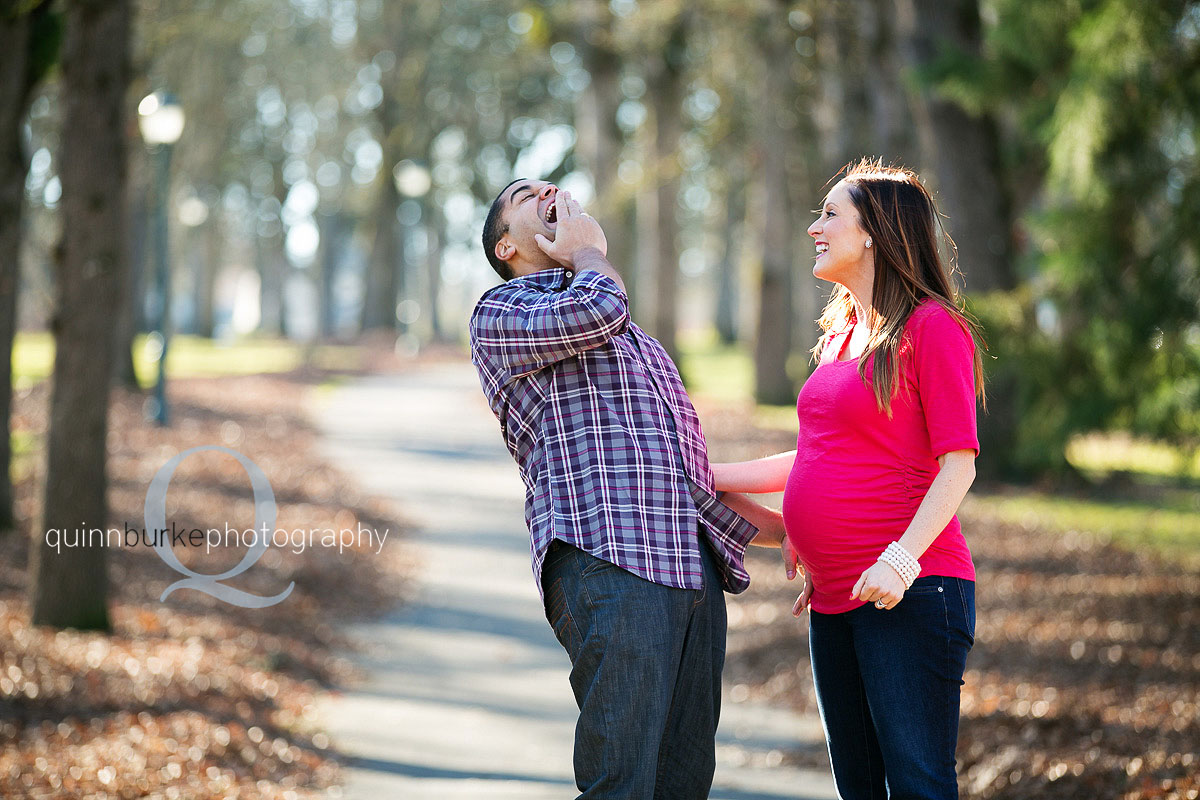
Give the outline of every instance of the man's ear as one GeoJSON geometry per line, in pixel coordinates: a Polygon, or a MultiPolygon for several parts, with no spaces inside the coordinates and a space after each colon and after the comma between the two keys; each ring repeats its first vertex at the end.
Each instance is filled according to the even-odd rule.
{"type": "Polygon", "coordinates": [[[505,262],[510,261],[515,255],[517,251],[515,243],[506,235],[500,238],[496,243],[494,252],[498,259],[505,262]]]}

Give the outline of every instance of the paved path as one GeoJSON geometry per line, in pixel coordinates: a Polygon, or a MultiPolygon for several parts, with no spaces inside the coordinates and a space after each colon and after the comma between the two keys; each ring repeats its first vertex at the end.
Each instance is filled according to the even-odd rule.
{"type": "MultiPolygon", "coordinates": [[[[469,364],[442,364],[404,375],[370,377],[339,388],[319,402],[316,414],[324,435],[324,453],[371,493],[394,498],[420,530],[393,545],[412,549],[419,564],[412,599],[386,618],[354,629],[365,650],[354,659],[369,672],[366,684],[322,703],[323,721],[337,748],[352,759],[340,795],[351,800],[564,800],[576,796],[570,761],[576,710],[567,680],[569,663],[546,622],[532,578],[522,506],[523,489],[469,364]]],[[[824,800],[835,796],[828,774],[777,767],[780,750],[821,737],[815,720],[725,698],[712,800],[824,800]]]]}

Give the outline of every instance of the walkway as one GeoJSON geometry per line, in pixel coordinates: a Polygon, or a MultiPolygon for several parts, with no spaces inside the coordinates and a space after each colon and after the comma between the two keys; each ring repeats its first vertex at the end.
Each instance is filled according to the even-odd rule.
{"type": "MultiPolygon", "coordinates": [[[[370,675],[363,686],[324,701],[323,722],[336,747],[351,759],[340,796],[354,800],[564,800],[576,796],[570,763],[576,710],[567,680],[569,663],[544,618],[530,569],[519,479],[469,363],[430,366],[409,374],[370,377],[339,388],[320,402],[316,413],[325,438],[324,454],[368,491],[395,499],[420,530],[393,545],[411,549],[419,563],[411,599],[387,617],[354,629],[365,650],[354,658],[370,675]]],[[[817,721],[773,709],[733,703],[725,698],[712,800],[824,800],[835,797],[830,777],[823,772],[737,764],[762,764],[768,752],[821,738],[817,721]]]]}

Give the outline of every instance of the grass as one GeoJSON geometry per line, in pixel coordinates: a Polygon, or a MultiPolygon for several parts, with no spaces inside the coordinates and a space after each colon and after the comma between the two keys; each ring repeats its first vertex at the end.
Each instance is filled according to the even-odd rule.
{"type": "Polygon", "coordinates": [[[1189,451],[1167,443],[1134,438],[1126,434],[1117,433],[1113,434],[1089,434],[1076,437],[1067,445],[1067,460],[1081,470],[1104,476],[1113,472],[1128,472],[1145,476],[1200,481],[1200,450],[1189,451]]]}
{"type": "Polygon", "coordinates": [[[24,430],[13,430],[10,435],[11,459],[9,467],[10,480],[15,484],[25,479],[34,469],[34,459],[40,443],[40,435],[32,431],[24,430]]]}
{"type": "Polygon", "coordinates": [[[1200,495],[1191,491],[1189,500],[1157,505],[1123,500],[1105,500],[1066,497],[1021,489],[1006,493],[984,494],[972,492],[970,501],[975,512],[1006,523],[1040,528],[1061,535],[1084,532],[1097,536],[1127,550],[1138,551],[1152,550],[1169,559],[1200,568],[1200,495]]]}
{"type": "MultiPolygon", "coordinates": [[[[285,340],[248,338],[231,342],[222,342],[196,336],[178,335],[170,339],[167,362],[167,378],[212,377],[288,372],[306,363],[306,345],[285,340]]],[[[13,352],[13,384],[16,389],[26,388],[50,377],[53,371],[55,343],[49,332],[19,332],[16,337],[13,352]]],[[[307,352],[307,364],[326,370],[359,370],[365,358],[360,348],[348,345],[319,345],[307,352]]],[[[10,466],[10,476],[15,483],[21,480],[34,468],[34,459],[40,447],[40,436],[30,431],[16,430],[11,433],[12,460],[10,466]]],[[[142,335],[134,339],[134,365],[141,386],[147,390],[154,385],[157,375],[157,362],[150,337],[142,335]]],[[[331,387],[341,380],[335,376],[324,382],[331,387]]]]}
{"type": "MultiPolygon", "coordinates": [[[[748,406],[753,405],[754,370],[753,359],[744,346],[721,344],[714,330],[700,331],[683,331],[678,339],[680,370],[690,395],[721,405],[748,406]]],[[[779,430],[795,430],[796,424],[794,405],[758,405],[754,407],[755,423],[762,427],[779,430]]]]}
{"type": "MultiPolygon", "coordinates": [[[[1139,440],[1125,434],[1097,433],[1075,437],[1067,447],[1067,460],[1084,474],[1101,479],[1115,472],[1156,484],[1167,478],[1192,484],[1189,488],[1163,493],[1162,500],[1153,504],[1119,497],[1100,499],[1052,495],[1028,489],[1015,489],[1002,494],[971,493],[976,509],[1004,521],[1022,524],[1035,523],[1052,532],[1086,531],[1107,539],[1124,548],[1140,550],[1149,547],[1167,557],[1200,565],[1200,494],[1194,482],[1200,482],[1200,452],[1186,450],[1166,442],[1139,440]]],[[[745,347],[720,345],[714,332],[692,332],[679,338],[680,362],[690,392],[710,402],[738,406],[751,406],[753,393],[753,361],[745,347]]],[[[783,431],[796,430],[794,406],[756,406],[754,422],[759,427],[783,431]]]]}
{"type": "MultiPolygon", "coordinates": [[[[305,364],[306,345],[286,340],[251,338],[227,342],[186,335],[177,335],[170,338],[166,367],[168,377],[216,377],[220,376],[287,372],[305,364]]],[[[22,332],[17,335],[13,355],[14,386],[22,388],[47,378],[53,373],[54,343],[52,335],[47,332],[22,332]]],[[[321,345],[312,348],[308,355],[308,363],[322,369],[354,370],[362,366],[361,352],[355,346],[321,345]]],[[[141,385],[146,389],[154,385],[157,373],[156,354],[150,337],[141,334],[134,342],[134,365],[141,385]]]]}

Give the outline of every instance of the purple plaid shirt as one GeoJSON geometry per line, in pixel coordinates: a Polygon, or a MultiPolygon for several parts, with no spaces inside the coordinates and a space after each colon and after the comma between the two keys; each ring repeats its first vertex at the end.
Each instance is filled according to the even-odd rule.
{"type": "Polygon", "coordinates": [[[706,443],[697,415],[684,390],[677,369],[659,343],[630,321],[627,297],[612,279],[596,271],[584,271],[574,278],[563,268],[552,268],[509,281],[485,293],[474,310],[470,324],[472,360],[526,488],[525,516],[530,533],[534,575],[539,585],[543,559],[551,540],[560,539],[657,584],[698,590],[704,583],[698,530],[703,530],[719,563],[725,591],[742,592],[750,581],[743,564],[745,547],[757,529],[716,499],[706,443]]]}

